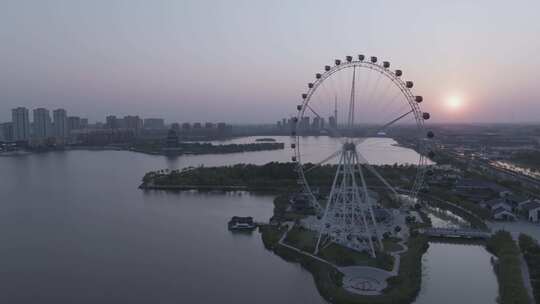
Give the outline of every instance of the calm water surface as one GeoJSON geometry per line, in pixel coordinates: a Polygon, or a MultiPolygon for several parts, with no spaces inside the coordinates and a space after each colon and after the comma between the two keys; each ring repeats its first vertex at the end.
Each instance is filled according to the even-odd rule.
{"type": "Polygon", "coordinates": [[[0,208],[0,254],[2,266],[0,272],[0,303],[294,303],[323,303],[315,288],[310,274],[298,266],[285,262],[264,248],[257,231],[253,235],[231,234],[226,228],[226,222],[232,215],[251,215],[260,220],[266,220],[273,214],[272,196],[247,194],[242,192],[223,194],[204,194],[192,192],[175,193],[154,191],[144,192],[137,189],[142,174],[149,170],[162,167],[181,167],[183,163],[178,160],[168,160],[163,157],[124,152],[71,151],[33,155],[15,158],[0,158],[0,192],[2,196],[0,208]]]}
{"type": "Polygon", "coordinates": [[[498,284],[490,260],[491,254],[489,254],[483,246],[473,245],[464,245],[437,243],[431,243],[427,252],[423,257],[423,277],[421,290],[415,304],[431,304],[435,303],[442,304],[466,303],[485,304],[495,304],[498,291],[498,284]]]}
{"type": "MultiPolygon", "coordinates": [[[[482,245],[468,245],[431,242],[428,250],[422,259],[423,265],[423,279],[420,293],[414,304],[423,304],[438,303],[442,304],[463,303],[487,304],[496,303],[496,298],[498,294],[498,284],[490,260],[492,256],[482,245]]],[[[433,226],[440,228],[455,228],[470,227],[469,223],[459,216],[449,211],[430,206],[427,210],[433,226]]]]}
{"type": "MultiPolygon", "coordinates": [[[[259,234],[231,234],[226,229],[226,222],[232,215],[250,215],[265,222],[272,214],[272,196],[249,194],[244,192],[218,193],[140,191],[137,187],[145,171],[165,168],[176,169],[192,165],[218,165],[240,163],[265,163],[278,155],[288,155],[289,151],[277,151],[169,158],[119,151],[71,151],[29,155],[22,157],[0,157],[0,303],[324,303],[314,285],[311,275],[297,265],[286,262],[264,248],[259,234]]],[[[452,250],[437,250],[432,246],[426,257],[426,285],[418,301],[437,294],[450,303],[457,303],[456,292],[445,292],[447,284],[456,284],[444,269],[470,271],[488,281],[494,277],[491,272],[483,272],[489,257],[469,249],[477,247],[452,245],[452,250]],[[470,258],[471,263],[464,265],[460,260],[470,258]],[[453,252],[454,260],[447,257],[448,252],[453,252]]],[[[493,299],[497,291],[477,289],[470,285],[462,287],[474,294],[480,293],[493,299]]]]}
{"type": "MultiPolygon", "coordinates": [[[[399,146],[396,141],[390,138],[368,138],[358,146],[357,151],[371,163],[380,165],[387,164],[418,164],[419,160],[419,155],[413,150],[399,146]]],[[[310,136],[308,137],[303,137],[301,141],[301,154],[302,162],[319,162],[340,149],[342,144],[339,138],[335,138],[323,136],[310,136]]],[[[266,161],[281,161],[286,162],[290,161],[293,154],[292,150],[290,149],[291,137],[287,136],[272,136],[276,141],[285,143],[286,149],[283,150],[258,152],[258,155],[266,161]]],[[[260,136],[255,137],[245,137],[224,141],[211,141],[215,144],[221,144],[234,143],[238,144],[247,143],[253,143],[258,138],[265,138],[260,136]]],[[[332,159],[329,163],[336,163],[338,159],[332,159]]]]}

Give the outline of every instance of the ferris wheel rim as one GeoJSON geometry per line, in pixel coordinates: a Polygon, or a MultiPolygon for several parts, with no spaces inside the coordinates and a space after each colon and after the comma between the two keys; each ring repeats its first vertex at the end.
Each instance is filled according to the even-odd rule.
{"type": "MultiPolygon", "coordinates": [[[[309,107],[309,103],[314,95],[322,84],[332,76],[340,71],[350,68],[364,68],[379,73],[384,76],[399,90],[399,94],[406,100],[414,116],[416,126],[418,134],[425,134],[424,117],[425,113],[421,111],[419,104],[422,100],[422,96],[418,102],[418,96],[415,96],[412,91],[412,81],[409,88],[409,81],[405,81],[401,78],[402,72],[399,70],[393,71],[389,69],[389,65],[373,62],[361,60],[348,60],[345,62],[339,62],[336,59],[336,64],[330,67],[326,65],[324,73],[318,73],[315,81],[308,84],[308,91],[302,95],[302,104],[297,106],[298,113],[295,117],[296,120],[294,124],[293,133],[295,146],[294,147],[294,156],[293,160],[296,164],[297,171],[305,192],[314,197],[309,181],[305,175],[305,170],[303,167],[300,140],[302,136],[297,133],[297,126],[303,117],[305,112],[309,107]]],[[[422,185],[425,174],[427,161],[425,146],[421,140],[418,149],[419,158],[416,164],[417,172],[410,191],[411,196],[415,197],[419,189],[422,185]]],[[[318,116],[320,116],[312,110],[318,116]]]]}

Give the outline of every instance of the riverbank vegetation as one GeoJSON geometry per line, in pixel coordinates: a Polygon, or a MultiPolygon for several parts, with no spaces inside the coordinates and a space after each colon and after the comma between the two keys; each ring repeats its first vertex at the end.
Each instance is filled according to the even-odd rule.
{"type": "MultiPolygon", "coordinates": [[[[289,163],[271,162],[264,165],[241,164],[230,166],[187,168],[181,171],[177,170],[169,171],[156,171],[147,173],[143,179],[144,187],[149,188],[162,186],[183,188],[212,187],[220,188],[227,187],[243,187],[249,189],[289,189],[298,187],[298,175],[296,171],[297,163],[289,163]]],[[[386,165],[377,167],[378,172],[385,177],[387,181],[396,187],[402,186],[406,188],[410,187],[412,180],[407,177],[413,176],[416,171],[415,167],[407,166],[386,165]]],[[[308,177],[311,186],[323,192],[329,189],[336,170],[336,165],[324,165],[311,170],[308,177]]],[[[383,193],[387,191],[384,185],[376,176],[366,174],[367,183],[375,188],[381,189],[383,193]]],[[[305,168],[310,168],[313,164],[305,164],[305,168]]]]}
{"type": "Polygon", "coordinates": [[[253,189],[261,188],[276,189],[286,189],[296,186],[297,175],[294,172],[294,163],[283,163],[273,162],[261,166],[255,165],[240,164],[231,166],[186,168],[182,171],[175,170],[168,172],[158,171],[147,173],[143,179],[143,183],[147,185],[158,186],[172,186],[185,187],[210,186],[221,187],[225,186],[242,187],[253,189]]]}
{"type": "Polygon", "coordinates": [[[284,143],[268,142],[262,142],[242,144],[226,144],[218,145],[210,143],[192,142],[183,142],[175,146],[173,150],[167,149],[160,143],[140,143],[130,146],[129,150],[137,152],[152,154],[169,154],[174,152],[176,154],[193,154],[197,155],[202,154],[223,154],[245,152],[273,150],[279,150],[284,149],[284,143]]]}
{"type": "Polygon", "coordinates": [[[523,254],[525,260],[528,266],[530,279],[535,299],[538,301],[540,300],[540,246],[536,240],[529,236],[524,234],[520,234],[519,239],[519,246],[523,254]]]}
{"type": "Polygon", "coordinates": [[[509,232],[505,231],[499,231],[489,239],[488,239],[486,247],[488,251],[495,255],[497,259],[495,266],[495,271],[497,275],[499,290],[499,303],[504,304],[525,304],[529,303],[528,294],[524,286],[523,278],[521,270],[520,257],[520,252],[516,243],[509,232]]]}

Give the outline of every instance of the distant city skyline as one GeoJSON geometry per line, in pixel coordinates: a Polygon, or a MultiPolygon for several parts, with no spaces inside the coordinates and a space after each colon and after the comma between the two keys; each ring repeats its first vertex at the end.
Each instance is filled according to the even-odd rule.
{"type": "Polygon", "coordinates": [[[298,1],[285,3],[254,1],[97,1],[77,2],[56,0],[46,1],[8,1],[0,12],[0,38],[4,41],[0,55],[0,122],[10,122],[12,109],[22,106],[32,110],[38,108],[64,108],[70,113],[79,113],[93,121],[103,121],[109,114],[164,118],[167,122],[223,121],[233,123],[272,123],[295,112],[295,107],[314,75],[335,59],[358,54],[375,55],[404,70],[404,78],[415,81],[414,93],[424,96],[423,110],[430,112],[433,118],[430,122],[538,122],[540,115],[540,90],[536,84],[540,74],[540,23],[537,18],[540,2],[532,0],[509,4],[502,1],[415,1],[401,2],[379,1],[298,1]]]}

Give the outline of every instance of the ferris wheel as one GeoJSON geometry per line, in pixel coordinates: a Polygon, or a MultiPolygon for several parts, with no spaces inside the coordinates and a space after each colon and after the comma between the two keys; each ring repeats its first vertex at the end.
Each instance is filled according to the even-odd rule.
{"type": "Polygon", "coordinates": [[[379,193],[395,198],[405,195],[413,202],[422,185],[426,170],[427,156],[432,157],[428,142],[435,134],[425,129],[424,121],[429,119],[431,115],[419,109],[424,97],[412,94],[413,82],[402,80],[403,72],[399,70],[391,70],[389,61],[379,62],[377,57],[366,58],[363,54],[357,57],[347,56],[345,60],[336,59],[333,66],[327,65],[321,73],[316,73],[314,81],[307,84],[308,90],[302,94],[302,102],[297,107],[298,114],[291,119],[293,141],[290,145],[294,152],[292,160],[297,163],[298,180],[321,221],[315,253],[324,246],[333,242],[358,250],[365,250],[375,256],[376,248],[382,249],[382,235],[385,230],[377,221],[379,193]],[[392,171],[380,165],[391,165],[395,163],[408,165],[407,176],[396,179],[392,171]],[[328,180],[327,189],[321,191],[321,170],[335,170],[332,181],[328,180]]]}

